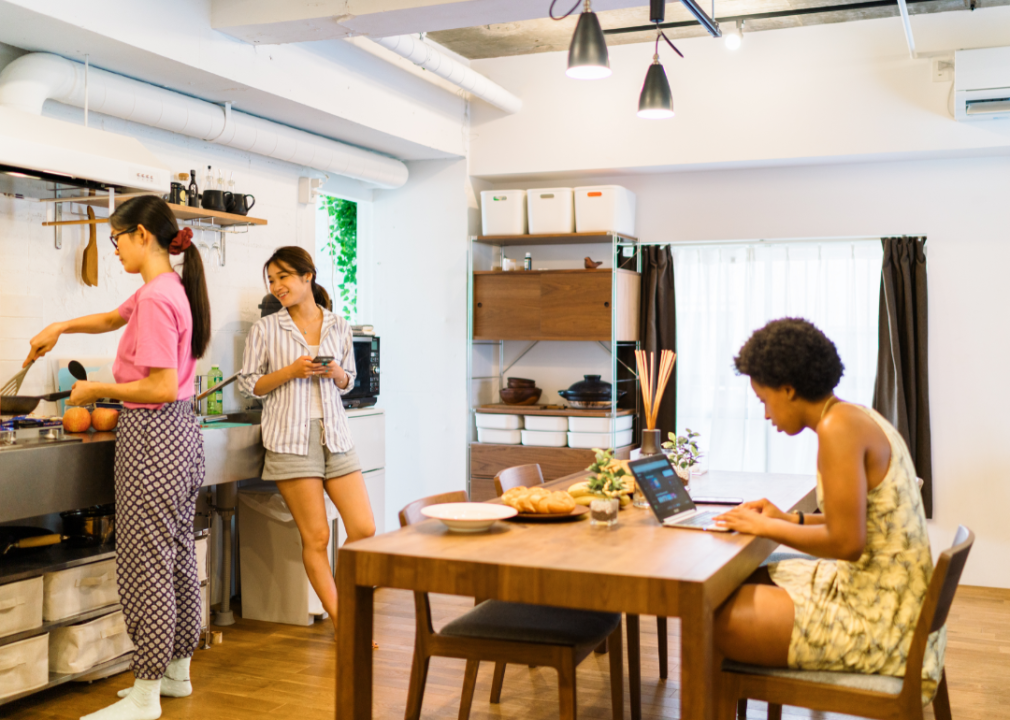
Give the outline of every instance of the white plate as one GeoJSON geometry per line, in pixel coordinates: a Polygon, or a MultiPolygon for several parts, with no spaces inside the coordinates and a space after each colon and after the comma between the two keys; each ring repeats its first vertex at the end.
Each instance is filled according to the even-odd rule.
{"type": "Polygon", "coordinates": [[[476,502],[478,503],[447,503],[432,505],[424,508],[420,511],[427,517],[440,520],[451,530],[457,532],[479,532],[487,530],[494,522],[515,516],[518,512],[513,508],[504,505],[476,502]]]}

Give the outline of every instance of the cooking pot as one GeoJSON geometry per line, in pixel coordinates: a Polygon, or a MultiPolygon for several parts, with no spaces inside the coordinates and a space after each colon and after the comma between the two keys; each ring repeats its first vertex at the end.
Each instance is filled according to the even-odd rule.
{"type": "MultiPolygon", "coordinates": [[[[559,395],[567,400],[584,402],[588,401],[599,402],[612,400],[612,387],[610,383],[601,381],[601,375],[585,375],[583,380],[575,383],[566,390],[559,391],[559,395]]],[[[623,396],[627,391],[619,391],[618,397],[623,396]]]]}
{"type": "Polygon", "coordinates": [[[89,544],[86,546],[108,544],[114,540],[115,524],[115,508],[113,504],[109,504],[60,513],[64,535],[89,544]]]}

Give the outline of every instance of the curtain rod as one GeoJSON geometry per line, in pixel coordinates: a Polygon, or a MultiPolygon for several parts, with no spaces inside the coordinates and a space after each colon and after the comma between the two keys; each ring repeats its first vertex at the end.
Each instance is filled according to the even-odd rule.
{"type": "MultiPolygon", "coordinates": [[[[760,239],[738,240],[705,240],[683,241],[652,242],[618,243],[619,246],[628,247],[643,246],[672,246],[725,245],[776,244],[801,243],[812,243],[866,241],[874,240],[879,241],[885,237],[893,237],[893,235],[882,234],[878,236],[854,236],[806,238],[760,239]]],[[[926,236],[922,235],[909,235],[913,237],[926,236]]]]}

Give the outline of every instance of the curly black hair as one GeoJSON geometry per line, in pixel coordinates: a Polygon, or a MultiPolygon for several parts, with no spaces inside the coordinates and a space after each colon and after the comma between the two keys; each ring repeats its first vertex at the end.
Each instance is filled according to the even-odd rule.
{"type": "Polygon", "coordinates": [[[778,388],[788,385],[794,387],[798,396],[809,401],[817,401],[829,395],[837,385],[845,370],[834,343],[813,324],[803,318],[783,318],[770,322],[752,334],[733,361],[738,373],[749,376],[756,382],[767,387],[778,388]]]}

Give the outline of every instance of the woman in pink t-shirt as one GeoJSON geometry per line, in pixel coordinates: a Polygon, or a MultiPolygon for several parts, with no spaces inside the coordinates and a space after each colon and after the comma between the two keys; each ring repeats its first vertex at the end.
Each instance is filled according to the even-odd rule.
{"type": "Polygon", "coordinates": [[[31,341],[30,361],[51,351],[62,333],[105,333],[125,327],[113,369],[116,383],[76,382],[68,403],[83,406],[105,397],[120,399],[124,405],[117,431],[115,466],[117,579],[129,634],[136,648],[132,664],[136,685],[120,693],[122,700],[89,716],[87,720],[153,720],[161,715],[160,695],[179,697],[192,694],[188,665],[198,643],[201,620],[200,597],[193,532],[195,505],[205,472],[202,435],[192,405],[195,364],[209,344],[211,330],[209,304],[201,256],[191,242],[192,230],[179,228],[168,204],[152,195],[126,200],[111,217],[111,240],[126,272],[143,276],[144,285],[118,309],[50,325],[31,341]],[[183,276],[175,274],[169,256],[184,253],[183,276]]]}

